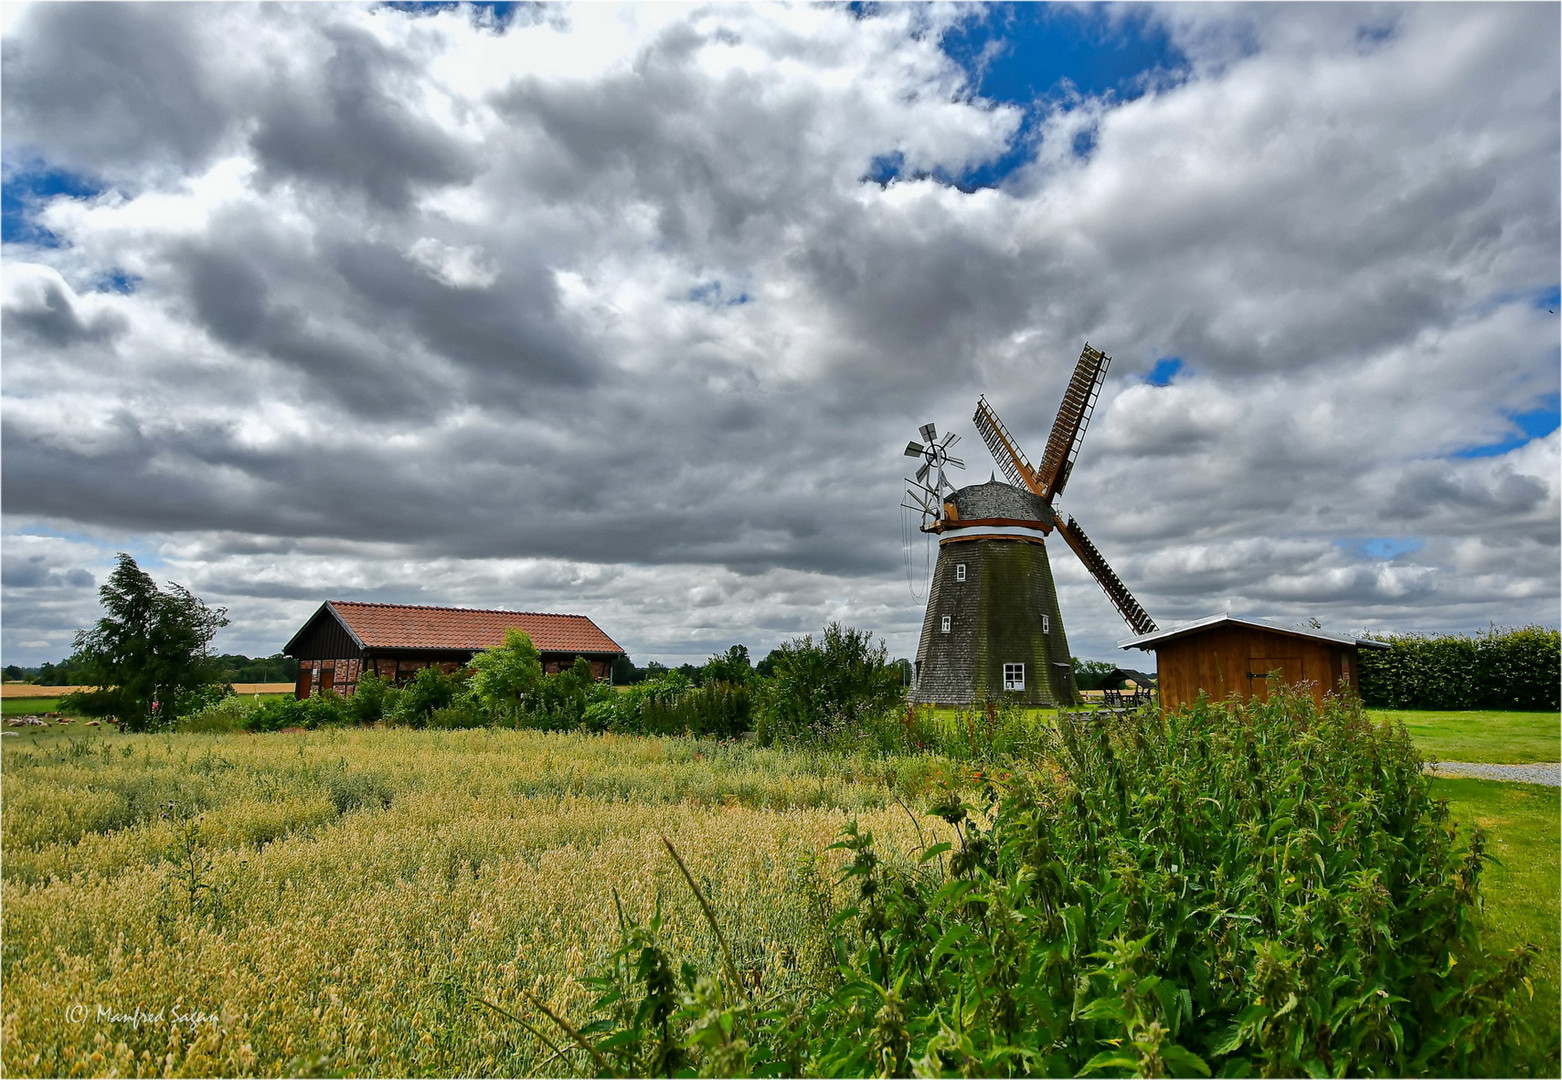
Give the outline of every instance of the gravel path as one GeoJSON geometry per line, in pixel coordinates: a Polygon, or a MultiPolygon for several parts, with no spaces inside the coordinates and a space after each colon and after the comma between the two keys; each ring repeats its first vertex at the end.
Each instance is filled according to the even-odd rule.
{"type": "Polygon", "coordinates": [[[1509,764],[1472,763],[1447,761],[1427,764],[1426,769],[1438,776],[1459,777],[1471,777],[1556,786],[1562,786],[1562,763],[1509,764]]]}

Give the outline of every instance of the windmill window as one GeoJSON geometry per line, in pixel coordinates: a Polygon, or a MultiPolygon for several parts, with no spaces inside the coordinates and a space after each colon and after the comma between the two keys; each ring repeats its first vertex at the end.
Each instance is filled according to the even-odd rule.
{"type": "Polygon", "coordinates": [[[951,629],[951,616],[945,614],[941,619],[941,633],[949,633],[951,629]]]}
{"type": "Polygon", "coordinates": [[[956,564],[956,580],[962,582],[966,580],[966,564],[956,564]]]}
{"type": "Polygon", "coordinates": [[[1041,626],[1043,633],[1050,633],[1050,617],[1046,614],[1042,614],[1041,619],[1041,626]]]}
{"type": "Polygon", "coordinates": [[[1025,690],[1024,679],[1024,663],[1005,663],[1004,668],[1004,691],[1021,691],[1025,690]]]}

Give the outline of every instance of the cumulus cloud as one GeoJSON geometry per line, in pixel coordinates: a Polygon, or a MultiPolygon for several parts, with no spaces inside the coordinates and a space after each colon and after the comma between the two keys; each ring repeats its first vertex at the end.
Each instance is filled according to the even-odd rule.
{"type": "MultiPolygon", "coordinates": [[[[1175,6],[1150,13],[1184,61],[1133,99],[1077,92],[1023,101],[994,101],[940,43],[972,8],[892,6],[864,19],[841,7],[605,6],[529,8],[503,27],[459,9],[419,12],[332,5],[38,5],[8,24],[3,44],[6,176],[45,166],[81,174],[96,194],[42,198],[29,218],[60,242],[8,242],[3,288],[6,659],[55,659],[96,610],[87,580],[126,548],[233,613],[224,647],[270,653],[320,600],[336,597],[587,612],[642,661],[696,659],[737,640],[759,652],[836,617],[874,629],[909,656],[921,621],[900,548],[901,445],[927,419],[964,434],[973,479],[992,468],[967,422],[981,392],[1036,457],[1084,340],[1116,358],[1063,505],[1163,624],[1224,609],[1377,628],[1455,629],[1558,617],[1558,443],[1554,433],[1497,456],[1465,458],[1557,393],[1557,252],[1558,12],[1547,5],[1175,6]],[[953,182],[1019,155],[993,186],[953,182]],[[1142,379],[1166,356],[1182,360],[1168,386],[1142,379]]],[[[1101,592],[1060,544],[1051,549],[1074,651],[1104,657],[1125,632],[1101,592]]]]}

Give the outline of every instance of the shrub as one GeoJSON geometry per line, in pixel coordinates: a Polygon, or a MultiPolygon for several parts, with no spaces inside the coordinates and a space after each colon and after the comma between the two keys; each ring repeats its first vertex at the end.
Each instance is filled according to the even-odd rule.
{"type": "Polygon", "coordinates": [[[287,698],[263,701],[245,714],[240,724],[247,730],[258,732],[270,732],[292,727],[311,729],[329,726],[339,726],[348,722],[345,699],[328,691],[302,700],[287,698]]]}
{"type": "Polygon", "coordinates": [[[256,706],[256,702],[231,694],[198,710],[182,715],[176,723],[176,730],[193,733],[216,733],[242,730],[246,728],[248,715],[256,706]]]}
{"type": "Polygon", "coordinates": [[[458,698],[452,704],[433,709],[426,718],[425,726],[431,729],[442,729],[446,730],[482,727],[488,725],[493,719],[493,714],[486,711],[469,699],[458,698]]]}
{"type": "Polygon", "coordinates": [[[212,683],[181,693],[177,696],[175,716],[181,718],[199,712],[235,696],[235,691],[231,685],[224,683],[212,683]]]}
{"type": "MultiPolygon", "coordinates": [[[[612,701],[616,693],[612,688],[596,681],[589,662],[578,657],[570,670],[543,676],[524,704],[524,713],[517,721],[528,726],[552,730],[565,730],[585,724],[588,709],[595,704],[612,701]]],[[[597,721],[602,720],[605,710],[599,708],[592,714],[597,721]]]]}
{"type": "Polygon", "coordinates": [[[353,693],[345,699],[345,712],[352,722],[365,725],[376,723],[384,719],[386,713],[394,708],[399,694],[398,688],[390,681],[370,672],[360,677],[353,693]]]}
{"type": "Polygon", "coordinates": [[[393,702],[387,701],[385,718],[388,723],[417,728],[424,727],[433,711],[451,706],[464,688],[466,677],[465,672],[458,670],[448,674],[433,665],[418,670],[410,681],[401,687],[393,702]]]}
{"type": "Polygon", "coordinates": [[[810,635],[787,642],[770,654],[773,676],[765,683],[757,711],[756,730],[763,745],[775,742],[829,744],[844,738],[850,741],[866,728],[881,727],[897,714],[904,699],[899,671],[889,663],[884,642],[874,643],[869,633],[831,623],[816,644],[810,635]]]}
{"type": "Polygon", "coordinates": [[[749,730],[752,708],[750,694],[746,686],[724,682],[717,682],[698,687],[690,687],[674,695],[648,695],[644,701],[638,732],[650,734],[682,734],[728,738],[749,730]]]}
{"type": "Polygon", "coordinates": [[[722,955],[677,962],[650,927],[623,920],[623,945],[598,979],[597,1017],[568,1029],[600,1075],[681,1069],[702,1075],[1423,1075],[1508,1074],[1540,1057],[1517,1009],[1534,947],[1493,956],[1473,923],[1485,855],[1478,828],[1463,851],[1401,725],[1373,726],[1352,703],[1331,701],[1321,712],[1308,700],[1277,692],[1268,703],[1198,706],[1167,717],[1149,710],[1122,719],[1064,720],[1037,766],[1001,783],[985,777],[973,802],[948,789],[929,807],[953,836],[905,858],[850,823],[840,842],[851,900],[832,920],[839,983],[757,999],[737,971],[711,909],[681,859],[677,863],[721,942],[722,955]]]}

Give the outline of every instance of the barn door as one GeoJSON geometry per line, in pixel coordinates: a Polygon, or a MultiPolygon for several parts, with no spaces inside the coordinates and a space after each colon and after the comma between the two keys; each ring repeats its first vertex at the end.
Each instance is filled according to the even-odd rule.
{"type": "Polygon", "coordinates": [[[1261,701],[1267,701],[1272,688],[1282,683],[1292,685],[1302,681],[1302,662],[1300,657],[1256,657],[1249,660],[1249,680],[1252,687],[1251,696],[1261,701]]]}

